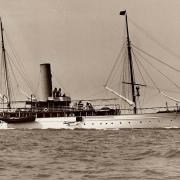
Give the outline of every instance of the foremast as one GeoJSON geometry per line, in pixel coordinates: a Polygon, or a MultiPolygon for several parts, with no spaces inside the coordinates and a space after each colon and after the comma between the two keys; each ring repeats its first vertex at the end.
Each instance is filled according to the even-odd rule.
{"type": "Polygon", "coordinates": [[[4,31],[1,18],[0,19],[1,32],[2,48],[2,55],[3,61],[5,72],[5,80],[7,91],[7,106],[10,110],[11,106],[11,94],[10,87],[9,76],[7,66],[6,52],[4,44],[4,36],[3,31],[4,31]]]}
{"type": "Polygon", "coordinates": [[[134,105],[133,111],[135,115],[137,112],[137,105],[136,98],[135,85],[135,81],[134,72],[132,58],[131,48],[131,44],[129,34],[128,24],[127,13],[126,11],[122,11],[121,10],[120,15],[125,15],[126,27],[127,39],[127,43],[128,57],[130,70],[131,88],[132,98],[134,105]]]}

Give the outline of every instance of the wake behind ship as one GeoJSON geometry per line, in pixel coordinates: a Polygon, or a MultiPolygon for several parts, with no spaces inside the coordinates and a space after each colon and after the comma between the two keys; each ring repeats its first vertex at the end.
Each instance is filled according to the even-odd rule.
{"type": "MultiPolygon", "coordinates": [[[[130,96],[122,95],[108,86],[108,80],[106,83],[105,88],[113,94],[117,96],[119,101],[124,102],[128,108],[126,109],[122,108],[121,104],[116,104],[104,105],[104,102],[99,106],[95,106],[92,100],[84,100],[72,101],[71,98],[64,93],[61,88],[52,87],[52,78],[51,67],[49,63],[42,64],[40,65],[41,81],[41,97],[39,98],[32,95],[30,97],[25,103],[25,107],[23,108],[16,107],[12,109],[11,88],[9,88],[10,82],[7,67],[6,51],[4,45],[3,31],[2,22],[1,22],[2,48],[3,61],[7,92],[3,97],[3,106],[0,116],[0,128],[14,128],[45,129],[49,128],[56,129],[73,129],[77,128],[88,129],[110,129],[133,128],[180,128],[180,115],[178,106],[172,107],[164,107],[160,110],[156,108],[142,108],[138,107],[140,96],[140,87],[146,87],[147,85],[136,82],[134,64],[133,60],[131,43],[129,35],[127,13],[126,11],[121,11],[119,15],[125,16],[127,41],[126,44],[127,59],[124,59],[124,69],[127,68],[127,72],[123,74],[122,86],[125,86],[124,92],[130,94],[130,96]],[[5,104],[7,107],[3,108],[5,104]],[[156,111],[154,113],[150,110],[156,111]],[[5,98],[7,102],[4,102],[5,98]]],[[[179,101],[167,95],[158,89],[161,94],[174,101],[177,102],[179,101]]]]}

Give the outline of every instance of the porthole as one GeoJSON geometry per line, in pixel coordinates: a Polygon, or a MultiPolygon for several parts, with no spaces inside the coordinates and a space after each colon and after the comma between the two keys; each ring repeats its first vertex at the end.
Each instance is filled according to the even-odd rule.
{"type": "Polygon", "coordinates": [[[128,122],[129,124],[131,123],[129,122],[128,122]]]}
{"type": "Polygon", "coordinates": [[[106,124],[108,124],[107,122],[106,124]]]}
{"type": "Polygon", "coordinates": [[[114,122],[110,123],[113,124],[113,123],[114,122]]]}
{"type": "Polygon", "coordinates": [[[139,122],[142,123],[142,121],[139,122]]]}
{"type": "Polygon", "coordinates": [[[149,122],[151,122],[150,120],[149,122]]]}
{"type": "Polygon", "coordinates": [[[122,124],[122,122],[119,123],[122,124]]]}
{"type": "Polygon", "coordinates": [[[102,123],[99,124],[102,125],[102,123]]]}
{"type": "Polygon", "coordinates": [[[86,125],[85,122],[84,125],[86,125]]]}
{"type": "Polygon", "coordinates": [[[91,124],[94,125],[94,123],[91,124]]]}

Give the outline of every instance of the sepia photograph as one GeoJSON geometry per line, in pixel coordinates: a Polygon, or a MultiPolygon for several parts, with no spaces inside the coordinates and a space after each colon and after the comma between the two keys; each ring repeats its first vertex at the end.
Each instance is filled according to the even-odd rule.
{"type": "Polygon", "coordinates": [[[180,36],[180,0],[61,0],[0,0],[0,158],[0,180],[123,180],[180,180],[180,175],[180,36]]]}

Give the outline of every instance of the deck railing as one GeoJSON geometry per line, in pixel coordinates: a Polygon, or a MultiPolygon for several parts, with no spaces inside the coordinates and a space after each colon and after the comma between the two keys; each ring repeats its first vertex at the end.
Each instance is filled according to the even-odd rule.
{"type": "MultiPolygon", "coordinates": [[[[0,112],[5,112],[3,111],[10,112],[32,112],[36,113],[45,112],[43,113],[50,112],[71,112],[75,111],[84,112],[84,111],[91,112],[95,111],[93,112],[101,111],[101,112],[105,111],[114,110],[114,112],[118,112],[120,114],[133,114],[133,109],[121,109],[119,104],[108,104],[103,106],[101,105],[95,105],[90,108],[86,107],[85,106],[80,108],[78,107],[62,106],[64,107],[57,107],[51,108],[53,107],[47,108],[41,107],[35,108],[25,107],[13,108],[9,109],[4,106],[5,107],[0,107],[0,112]]],[[[180,111],[180,107],[178,106],[171,106],[167,107],[161,107],[143,108],[138,108],[137,110],[137,114],[151,113],[166,112],[175,112],[180,111]]]]}

